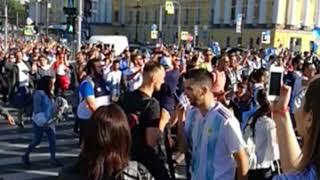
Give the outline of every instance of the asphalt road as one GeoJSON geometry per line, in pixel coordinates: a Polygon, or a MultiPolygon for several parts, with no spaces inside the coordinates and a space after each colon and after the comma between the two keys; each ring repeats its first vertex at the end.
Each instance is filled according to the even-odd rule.
{"type": "MultiPolygon", "coordinates": [[[[24,129],[18,129],[15,127],[9,126],[2,120],[0,124],[0,177],[6,180],[39,180],[56,179],[60,169],[50,165],[49,160],[50,155],[49,154],[47,137],[44,135],[42,142],[30,156],[31,166],[27,166],[23,165],[21,158],[32,139],[32,127],[29,121],[24,129]]],[[[56,126],[56,144],[57,157],[65,166],[75,161],[80,151],[76,134],[73,133],[73,121],[72,120],[65,122],[63,122],[56,126]]]]}
{"type": "MultiPolygon", "coordinates": [[[[50,156],[49,153],[47,137],[46,138],[45,132],[41,143],[30,156],[31,166],[26,166],[22,163],[21,156],[23,155],[32,139],[32,125],[30,121],[27,121],[24,129],[20,129],[14,126],[9,126],[3,118],[0,118],[0,179],[9,180],[47,180],[56,179],[61,169],[51,165],[49,161],[50,156]]],[[[69,114],[69,119],[56,125],[56,157],[66,166],[72,164],[76,161],[80,151],[78,143],[78,136],[73,132],[74,118],[72,114],[69,114]]],[[[181,166],[178,166],[176,170],[176,175],[177,179],[185,179],[185,165],[181,166]]],[[[76,105],[75,96],[72,95],[72,92],[68,92],[67,95],[68,102],[74,106],[76,105]]],[[[16,119],[18,110],[7,108],[12,116],[16,119]]]]}

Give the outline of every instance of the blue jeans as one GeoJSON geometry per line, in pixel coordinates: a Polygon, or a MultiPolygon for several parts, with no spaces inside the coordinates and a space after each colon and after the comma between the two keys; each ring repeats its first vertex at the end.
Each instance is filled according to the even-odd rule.
{"type": "Polygon", "coordinates": [[[49,143],[49,148],[51,159],[54,160],[55,158],[56,149],[56,145],[55,130],[51,127],[41,127],[32,122],[33,126],[33,137],[32,141],[29,146],[25,154],[27,156],[34,150],[36,146],[40,144],[43,136],[44,131],[47,135],[49,143]]]}

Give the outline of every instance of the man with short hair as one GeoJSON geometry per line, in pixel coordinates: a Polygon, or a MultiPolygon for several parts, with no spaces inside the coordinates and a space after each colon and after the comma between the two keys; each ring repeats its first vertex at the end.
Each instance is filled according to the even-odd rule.
{"type": "MultiPolygon", "coordinates": [[[[132,141],[131,155],[132,159],[137,161],[143,164],[148,170],[156,180],[166,180],[170,178],[162,160],[160,159],[155,150],[155,146],[156,147],[161,134],[159,127],[160,121],[160,106],[158,101],[153,97],[153,93],[160,90],[161,86],[164,82],[165,74],[165,70],[158,62],[150,61],[145,64],[143,71],[143,80],[142,84],[139,89],[129,93],[122,98],[120,102],[124,110],[128,116],[134,115],[139,116],[137,120],[138,122],[131,126],[132,141]]],[[[128,117],[130,125],[131,125],[130,117],[128,117]]]]}
{"type": "Polygon", "coordinates": [[[134,66],[130,67],[124,72],[125,80],[127,83],[128,91],[131,92],[137,90],[141,85],[143,81],[143,76],[142,74],[144,63],[143,59],[141,55],[137,53],[131,55],[131,61],[133,65],[134,66]]]}
{"type": "Polygon", "coordinates": [[[77,116],[79,121],[80,129],[80,144],[82,138],[86,132],[86,127],[93,112],[101,106],[110,104],[110,90],[106,82],[103,77],[102,72],[102,68],[101,61],[97,58],[90,60],[87,65],[87,76],[81,83],[79,88],[80,102],[77,109],[77,116]]]}
{"type": "Polygon", "coordinates": [[[110,72],[107,73],[104,77],[110,86],[111,94],[111,98],[112,102],[117,102],[121,92],[120,86],[122,78],[122,73],[119,69],[119,60],[115,60],[114,62],[113,60],[112,66],[110,72]]]}
{"type": "Polygon", "coordinates": [[[213,56],[214,56],[212,51],[211,48],[209,48],[205,51],[204,58],[204,62],[203,62],[199,65],[201,69],[202,68],[210,72],[214,71],[213,70],[212,65],[212,60],[213,56]]]}
{"type": "Polygon", "coordinates": [[[237,180],[245,179],[248,171],[248,158],[244,149],[245,145],[238,121],[231,112],[220,103],[214,100],[214,96],[211,90],[213,85],[212,76],[209,72],[201,69],[195,69],[197,70],[192,70],[187,74],[185,84],[185,92],[193,108],[189,109],[186,116],[185,131],[189,144],[192,150],[191,171],[192,180],[216,180],[220,179],[227,180],[234,180],[237,166],[237,180]]]}

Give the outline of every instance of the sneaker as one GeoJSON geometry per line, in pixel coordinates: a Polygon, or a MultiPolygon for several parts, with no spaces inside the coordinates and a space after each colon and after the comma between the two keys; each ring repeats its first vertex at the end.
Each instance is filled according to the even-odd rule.
{"type": "Polygon", "coordinates": [[[25,155],[22,156],[22,161],[25,165],[30,166],[31,165],[30,162],[29,156],[25,155]]]}
{"type": "Polygon", "coordinates": [[[59,167],[63,167],[63,165],[59,160],[55,159],[51,159],[50,161],[51,165],[59,167]]]}
{"type": "Polygon", "coordinates": [[[24,129],[24,122],[21,122],[17,124],[18,128],[23,129],[24,129]]]}

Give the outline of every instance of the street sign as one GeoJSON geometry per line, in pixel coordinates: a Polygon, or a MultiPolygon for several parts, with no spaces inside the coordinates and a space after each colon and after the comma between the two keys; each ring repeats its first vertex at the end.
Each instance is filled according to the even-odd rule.
{"type": "Polygon", "coordinates": [[[151,39],[157,39],[158,37],[158,31],[156,30],[152,30],[151,33],[151,39]]]}
{"type": "Polygon", "coordinates": [[[236,24],[236,33],[241,33],[242,25],[242,19],[243,15],[241,13],[237,15],[236,24]]]}
{"type": "Polygon", "coordinates": [[[264,44],[270,44],[271,42],[271,31],[267,30],[269,31],[262,32],[261,37],[261,43],[264,44]]]}
{"type": "Polygon", "coordinates": [[[33,34],[35,33],[34,26],[33,25],[26,25],[24,29],[24,35],[29,36],[35,35],[33,34]]]}
{"type": "Polygon", "coordinates": [[[155,24],[154,23],[151,27],[152,32],[153,31],[156,31],[157,29],[157,25],[155,24]]]}
{"type": "Polygon", "coordinates": [[[171,1],[166,1],[165,5],[165,9],[167,12],[167,14],[172,15],[175,13],[174,7],[174,3],[171,1]]]}
{"type": "Polygon", "coordinates": [[[194,35],[197,36],[198,36],[198,25],[195,25],[194,28],[194,35]]]}
{"type": "Polygon", "coordinates": [[[63,10],[64,14],[71,16],[73,16],[77,15],[77,8],[71,7],[64,7],[63,10]]]}
{"type": "Polygon", "coordinates": [[[182,31],[181,34],[181,40],[185,41],[188,40],[189,34],[187,31],[182,31]]]}

